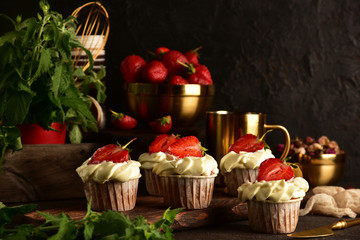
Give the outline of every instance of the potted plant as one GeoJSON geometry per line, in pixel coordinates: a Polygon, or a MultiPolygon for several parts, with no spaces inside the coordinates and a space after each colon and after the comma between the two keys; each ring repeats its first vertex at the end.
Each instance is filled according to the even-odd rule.
{"type": "Polygon", "coordinates": [[[0,163],[0,169],[6,149],[16,151],[22,149],[20,125],[25,124],[36,124],[47,130],[54,130],[52,123],[65,124],[68,134],[71,143],[80,143],[82,139],[82,132],[90,129],[97,131],[96,120],[90,110],[91,101],[88,96],[89,86],[95,86],[97,93],[96,99],[101,103],[105,100],[105,88],[101,81],[105,74],[104,69],[97,73],[92,71],[93,61],[91,53],[83,47],[76,37],[75,31],[77,26],[75,17],[70,16],[64,19],[61,14],[51,11],[47,1],[41,0],[39,4],[43,14],[38,13],[36,17],[23,20],[20,15],[14,20],[4,15],[1,15],[12,22],[14,29],[0,37],[0,163]],[[85,72],[80,68],[74,69],[71,53],[71,49],[80,48],[86,52],[90,62],[90,66],[85,72]]]}

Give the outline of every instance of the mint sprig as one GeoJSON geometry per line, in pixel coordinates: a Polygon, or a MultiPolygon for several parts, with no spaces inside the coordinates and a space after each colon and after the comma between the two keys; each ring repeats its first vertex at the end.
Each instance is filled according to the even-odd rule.
{"type": "Polygon", "coordinates": [[[13,25],[13,30],[6,33],[0,37],[0,74],[1,78],[0,85],[0,171],[5,150],[10,149],[14,151],[22,150],[19,131],[14,130],[18,124],[27,123],[36,123],[49,131],[53,122],[66,123],[71,143],[80,143],[82,139],[82,131],[92,130],[97,131],[96,120],[90,111],[91,101],[87,96],[90,91],[90,86],[94,86],[97,91],[97,101],[102,104],[106,98],[104,85],[100,80],[106,75],[103,67],[97,74],[93,70],[93,58],[91,52],[82,45],[76,38],[77,21],[72,15],[65,18],[57,12],[51,11],[47,0],[40,0],[39,4],[41,11],[36,17],[24,19],[19,15],[14,20],[7,16],[0,14],[13,25]],[[80,68],[75,70],[71,55],[71,51],[78,48],[84,50],[90,62],[90,66],[85,72],[80,68]]]}
{"type": "Polygon", "coordinates": [[[63,213],[57,215],[36,211],[46,220],[41,224],[37,226],[30,224],[24,224],[16,226],[11,229],[6,229],[6,224],[11,223],[11,218],[18,214],[25,214],[33,211],[36,205],[21,205],[13,207],[8,207],[0,202],[0,239],[49,239],[53,240],[72,239],[83,239],[87,240],[94,239],[146,239],[151,240],[174,239],[171,226],[174,221],[176,216],[182,209],[167,209],[164,213],[161,219],[154,223],[149,224],[143,216],[138,216],[132,219],[122,213],[110,210],[100,213],[91,211],[91,203],[88,204],[86,215],[81,219],[76,221],[67,214],[63,213]]]}

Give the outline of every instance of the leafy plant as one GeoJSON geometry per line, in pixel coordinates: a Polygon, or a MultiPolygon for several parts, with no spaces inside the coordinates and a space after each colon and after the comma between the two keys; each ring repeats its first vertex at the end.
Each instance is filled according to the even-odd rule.
{"type": "Polygon", "coordinates": [[[33,211],[37,205],[21,205],[13,207],[8,207],[0,202],[0,238],[11,239],[60,239],[83,239],[87,240],[94,239],[145,239],[151,240],[174,239],[171,226],[176,216],[182,209],[166,210],[161,219],[154,223],[149,224],[143,216],[138,216],[132,219],[122,213],[110,210],[99,213],[91,211],[90,202],[87,207],[87,214],[80,220],[76,221],[63,212],[58,215],[52,215],[48,213],[36,211],[46,220],[41,224],[37,226],[30,224],[25,224],[19,225],[12,229],[6,228],[7,224],[11,223],[12,217],[19,214],[25,214],[33,211]]]}
{"type": "Polygon", "coordinates": [[[71,143],[80,143],[82,139],[81,129],[86,132],[88,128],[97,131],[96,121],[90,110],[91,102],[87,95],[90,85],[95,86],[97,91],[97,99],[101,104],[105,99],[105,88],[100,80],[105,74],[104,68],[97,74],[92,71],[93,65],[93,59],[91,54],[76,38],[76,19],[71,16],[64,19],[60,13],[50,11],[50,7],[46,0],[41,0],[39,4],[43,14],[38,13],[36,17],[29,18],[24,20],[19,16],[14,20],[5,15],[1,15],[10,21],[14,27],[12,31],[5,33],[0,39],[0,164],[0,168],[6,148],[15,151],[22,149],[20,132],[16,125],[24,123],[36,123],[49,130],[51,123],[56,122],[66,123],[71,143]],[[71,56],[71,49],[80,48],[86,52],[90,62],[90,68],[85,72],[80,68],[74,70],[73,62],[71,56]],[[76,77],[82,81],[75,81],[76,77]]]}

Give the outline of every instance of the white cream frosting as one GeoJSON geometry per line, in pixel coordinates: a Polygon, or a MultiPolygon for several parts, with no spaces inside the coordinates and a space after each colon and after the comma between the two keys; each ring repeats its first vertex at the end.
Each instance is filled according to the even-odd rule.
{"type": "Polygon", "coordinates": [[[287,201],[294,198],[303,198],[308,190],[309,186],[308,182],[303,178],[299,177],[295,177],[288,181],[283,180],[267,181],[263,181],[251,183],[248,182],[241,185],[238,189],[238,198],[243,202],[250,200],[263,201],[268,200],[274,202],[282,202],[287,201]]]}
{"type": "Polygon", "coordinates": [[[179,159],[172,158],[168,154],[168,158],[166,161],[162,161],[158,163],[154,166],[153,171],[156,175],[162,176],[171,175],[179,175],[200,176],[204,176],[217,175],[219,171],[217,167],[218,167],[216,160],[211,156],[206,154],[202,157],[186,157],[179,159]]]}
{"type": "Polygon", "coordinates": [[[270,158],[274,158],[276,157],[272,154],[270,149],[263,149],[253,152],[249,152],[241,151],[238,153],[231,151],[227,154],[223,156],[220,162],[220,169],[223,174],[227,172],[231,172],[233,168],[251,169],[254,169],[259,168],[260,164],[265,160],[270,158]]]}
{"type": "Polygon", "coordinates": [[[137,161],[131,160],[127,162],[118,163],[114,163],[111,161],[104,161],[98,164],[87,164],[91,160],[88,159],[79,167],[76,170],[78,174],[81,178],[84,183],[90,181],[98,182],[102,184],[108,181],[114,181],[125,182],[130,180],[139,178],[141,177],[140,170],[141,163],[137,161]]]}
{"type": "Polygon", "coordinates": [[[138,160],[141,164],[141,168],[146,169],[153,169],[153,167],[159,162],[167,160],[165,159],[167,158],[165,153],[161,152],[157,152],[155,153],[144,153],[140,155],[138,160]]]}

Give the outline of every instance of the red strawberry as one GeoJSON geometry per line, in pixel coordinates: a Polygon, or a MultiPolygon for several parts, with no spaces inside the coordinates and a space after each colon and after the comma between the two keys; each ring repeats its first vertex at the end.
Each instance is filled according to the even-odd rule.
{"type": "Polygon", "coordinates": [[[146,65],[146,63],[144,59],[137,55],[129,55],[122,61],[120,69],[123,77],[126,82],[130,83],[139,82],[141,75],[140,77],[141,72],[141,68],[146,65]]]}
{"type": "Polygon", "coordinates": [[[203,155],[203,150],[199,141],[197,137],[193,136],[187,136],[181,138],[177,141],[169,146],[166,151],[167,154],[173,155],[178,158],[182,158],[191,156],[196,157],[202,157],[203,155]]]}
{"type": "Polygon", "coordinates": [[[192,63],[196,65],[197,64],[199,64],[199,59],[198,61],[199,55],[198,51],[202,48],[201,46],[193,50],[188,50],[190,51],[185,52],[185,54],[184,54],[190,63],[192,63]]]}
{"type": "Polygon", "coordinates": [[[181,75],[186,72],[186,68],[182,65],[180,64],[188,64],[189,62],[187,58],[180,52],[176,50],[170,50],[163,55],[162,61],[168,70],[170,74],[179,75],[181,75]]]}
{"type": "Polygon", "coordinates": [[[157,57],[160,59],[162,59],[162,57],[165,53],[170,51],[170,49],[166,47],[159,47],[158,49],[157,47],[155,54],[156,52],[157,57]]]}
{"type": "Polygon", "coordinates": [[[149,124],[151,128],[152,128],[154,132],[159,133],[165,133],[169,132],[172,126],[172,120],[170,115],[162,117],[150,122],[149,124]]]}
{"type": "Polygon", "coordinates": [[[152,60],[145,65],[142,70],[142,79],[144,82],[155,83],[163,83],[166,79],[168,74],[168,70],[167,69],[161,61],[156,60],[152,60]]]}
{"type": "Polygon", "coordinates": [[[126,148],[131,142],[135,140],[136,139],[132,139],[131,141],[124,146],[122,147],[119,143],[118,145],[114,144],[110,144],[100,148],[96,150],[88,164],[98,164],[104,161],[111,161],[115,163],[127,162],[130,158],[129,154],[129,150],[126,148]]]}
{"type": "Polygon", "coordinates": [[[187,65],[189,66],[190,74],[185,78],[187,79],[189,83],[194,84],[208,85],[212,85],[213,83],[213,81],[210,72],[206,66],[199,64],[195,65],[191,64],[187,65]]]}
{"type": "Polygon", "coordinates": [[[167,134],[161,134],[156,137],[149,147],[149,153],[164,152],[165,152],[169,145],[170,145],[177,141],[179,139],[173,134],[169,135],[167,134]]]}
{"type": "Polygon", "coordinates": [[[171,77],[169,81],[170,84],[176,85],[180,85],[189,84],[189,82],[182,77],[178,75],[175,75],[171,76],[171,77]]]}
{"type": "Polygon", "coordinates": [[[229,151],[233,151],[237,153],[238,153],[241,151],[250,152],[254,152],[258,150],[260,150],[264,148],[264,146],[261,140],[258,139],[255,135],[251,134],[245,134],[238,139],[230,146],[229,151]]]}
{"type": "Polygon", "coordinates": [[[111,118],[111,120],[114,126],[119,129],[123,130],[127,130],[135,128],[137,125],[137,120],[128,115],[126,115],[122,113],[118,113],[110,109],[111,113],[112,113],[111,118]]]}
{"type": "Polygon", "coordinates": [[[283,162],[280,160],[276,158],[271,158],[264,161],[260,164],[257,181],[261,181],[263,180],[267,181],[280,180],[284,179],[285,181],[289,180],[294,177],[294,172],[291,166],[287,165],[283,162]]]}

